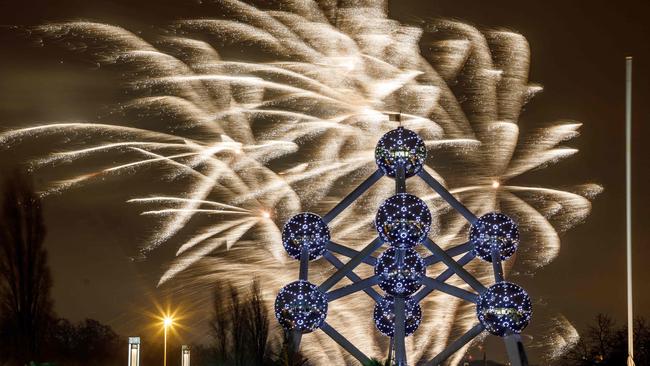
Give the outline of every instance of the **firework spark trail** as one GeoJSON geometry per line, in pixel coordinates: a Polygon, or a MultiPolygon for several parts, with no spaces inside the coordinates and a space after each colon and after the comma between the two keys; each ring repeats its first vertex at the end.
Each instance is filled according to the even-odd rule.
{"type": "MultiPolygon", "coordinates": [[[[132,100],[116,102],[109,115],[111,122],[99,121],[55,123],[6,131],[0,135],[0,142],[9,147],[46,138],[75,140],[75,149],[52,146],[51,153],[29,160],[36,172],[65,164],[84,173],[61,177],[42,189],[44,194],[59,193],[108,174],[127,179],[127,173],[158,174],[152,179],[176,184],[176,189],[128,199],[129,203],[147,206],[141,212],[159,225],[160,230],[141,246],[146,255],[163,244],[176,247],[176,255],[160,278],[160,285],[193,288],[198,300],[207,302],[213,283],[225,279],[244,289],[254,273],[267,288],[265,296],[270,305],[278,288],[296,278],[297,263],[287,260],[281,244],[280,226],[290,216],[301,211],[325,212],[375,169],[374,146],[382,134],[395,127],[381,113],[400,110],[404,117],[402,124],[422,135],[428,150],[427,170],[478,215],[499,209],[516,218],[522,229],[522,244],[516,258],[505,263],[505,271],[530,272],[554,260],[560,249],[559,233],[583,221],[590,212],[592,198],[603,189],[590,183],[564,190],[508,184],[510,180],[532,170],[545,168],[578,152],[561,144],[577,136],[580,123],[561,121],[521,137],[518,124],[522,108],[542,88],[528,81],[530,50],[524,37],[508,30],[481,31],[458,21],[440,20],[418,27],[406,26],[388,18],[385,1],[284,1],[281,9],[260,9],[236,0],[220,0],[215,6],[220,19],[178,19],[152,40],[117,26],[83,21],[42,25],[29,30],[38,43],[65,46],[123,72],[123,86],[132,100]],[[92,157],[121,153],[127,161],[96,167],[92,157]],[[242,51],[236,59],[228,59],[228,46],[242,51]]],[[[424,320],[417,333],[407,343],[412,360],[428,359],[476,322],[472,306],[436,293],[423,300],[424,320]]],[[[378,204],[393,193],[394,184],[384,178],[330,224],[334,240],[359,249],[376,236],[372,224],[378,204]]],[[[333,302],[327,320],[367,353],[381,356],[387,342],[373,332],[370,301],[360,294],[333,302]]],[[[426,200],[434,215],[431,236],[445,248],[466,241],[468,224],[416,178],[409,181],[409,190],[426,200]]],[[[307,336],[302,348],[311,360],[324,364],[346,364],[351,358],[319,332],[307,336]]],[[[559,315],[556,330],[549,332],[536,344],[557,356],[577,337],[572,325],[559,315]]],[[[314,282],[320,282],[334,271],[327,263],[315,262],[311,271],[314,282]]],[[[490,284],[490,267],[476,261],[467,266],[476,277],[490,284]]],[[[372,275],[372,268],[365,266],[356,271],[363,277],[372,275]]],[[[431,276],[446,268],[439,264],[428,268],[431,276]]],[[[467,285],[452,277],[451,283],[465,289],[467,285]]],[[[461,351],[451,358],[452,365],[460,362],[461,351]]]]}

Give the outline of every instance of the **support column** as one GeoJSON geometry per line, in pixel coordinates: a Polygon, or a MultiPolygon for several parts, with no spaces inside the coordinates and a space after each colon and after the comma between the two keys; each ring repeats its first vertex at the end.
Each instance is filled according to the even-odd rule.
{"type": "Polygon", "coordinates": [[[459,338],[453,342],[439,354],[430,361],[424,365],[428,366],[436,366],[440,365],[449,357],[459,350],[477,336],[484,330],[484,327],[479,323],[469,330],[459,338]]]}
{"type": "Polygon", "coordinates": [[[427,238],[423,243],[427,249],[429,249],[433,254],[437,256],[451,269],[462,279],[476,291],[480,294],[486,291],[486,288],[473,276],[468,272],[457,262],[429,238],[427,238]]]}
{"type": "Polygon", "coordinates": [[[472,224],[477,220],[477,217],[470,211],[459,201],[445,188],[423,168],[418,174],[425,182],[449,204],[463,216],[472,224]]]}
{"type": "Polygon", "coordinates": [[[402,165],[398,165],[396,171],[395,181],[396,187],[396,193],[405,193],[406,191],[406,184],[405,167],[402,165]]]}
{"type": "MultiPolygon", "coordinates": [[[[331,253],[326,251],[323,257],[338,269],[343,268],[344,264],[337,258],[331,253]]],[[[362,290],[369,296],[377,303],[381,301],[382,298],[373,288],[369,287],[362,290]]],[[[345,276],[349,279],[354,283],[362,281],[362,279],[352,271],[345,276]]]]}
{"type": "Polygon", "coordinates": [[[328,302],[330,302],[351,294],[358,291],[364,290],[370,288],[375,285],[379,284],[381,280],[379,276],[372,276],[374,277],[367,278],[338,289],[328,292],[327,295],[328,302]]]}
{"type": "Polygon", "coordinates": [[[501,255],[499,249],[498,244],[494,243],[492,246],[491,255],[493,269],[495,281],[496,283],[504,281],[504,277],[502,265],[501,260],[501,255]]]}
{"type": "Polygon", "coordinates": [[[319,286],[319,290],[326,292],[339,281],[349,273],[353,271],[362,261],[366,257],[373,253],[376,250],[383,244],[380,238],[376,238],[374,241],[369,244],[353,258],[349,261],[329,278],[319,286]]]}
{"type": "MultiPolygon", "coordinates": [[[[332,252],[343,255],[349,258],[355,257],[359,252],[353,249],[352,249],[331,241],[327,244],[326,249],[332,252]]],[[[369,256],[362,259],[362,262],[369,265],[374,267],[376,264],[376,258],[372,257],[373,256],[369,256]]]]}
{"type": "MultiPolygon", "coordinates": [[[[425,297],[429,295],[434,289],[427,286],[416,293],[413,297],[416,302],[420,302],[425,297]]],[[[454,275],[456,273],[452,269],[448,268],[443,273],[436,277],[436,281],[444,282],[454,275]]],[[[475,258],[475,252],[469,252],[459,259],[457,263],[462,266],[464,266],[475,258]]]]}
{"type": "Polygon", "coordinates": [[[361,196],[366,191],[384,175],[383,171],[379,169],[369,177],[332,209],[328,213],[323,216],[323,220],[326,224],[330,222],[344,210],[355,200],[361,196]]]}
{"type": "Polygon", "coordinates": [[[306,281],[308,280],[309,257],[310,256],[309,249],[306,245],[303,244],[301,249],[300,262],[300,266],[299,279],[306,281]]]}
{"type": "Polygon", "coordinates": [[[504,341],[506,346],[506,350],[508,355],[511,366],[529,366],[528,359],[519,334],[512,334],[504,337],[504,341]]]}
{"type": "Polygon", "coordinates": [[[326,322],[323,322],[320,329],[322,330],[331,338],[353,356],[362,364],[365,365],[369,363],[370,359],[358,349],[342,335],[338,332],[326,322]]]}
{"type": "Polygon", "coordinates": [[[395,364],[398,366],[407,366],[407,360],[405,346],[405,299],[401,296],[397,296],[394,300],[395,327],[394,331],[395,351],[395,364]]]}

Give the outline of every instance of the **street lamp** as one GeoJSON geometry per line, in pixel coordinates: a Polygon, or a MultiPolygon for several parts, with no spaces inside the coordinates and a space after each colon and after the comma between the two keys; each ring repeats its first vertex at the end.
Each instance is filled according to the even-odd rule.
{"type": "Polygon", "coordinates": [[[163,318],[164,338],[164,353],[163,366],[167,365],[166,360],[167,362],[167,340],[168,328],[170,328],[173,324],[173,318],[170,316],[166,316],[163,318]]]}

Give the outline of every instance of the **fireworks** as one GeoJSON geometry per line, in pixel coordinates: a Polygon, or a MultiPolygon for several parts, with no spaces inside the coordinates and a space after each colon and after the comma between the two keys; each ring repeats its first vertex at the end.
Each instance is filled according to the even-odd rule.
{"type": "MultiPolygon", "coordinates": [[[[147,40],[118,26],[83,21],[42,25],[29,30],[32,37],[47,46],[69,47],[124,76],[123,87],[130,99],[117,101],[107,114],[94,121],[62,121],[3,132],[0,141],[10,148],[22,144],[47,144],[49,153],[30,160],[32,170],[52,178],[42,189],[42,195],[59,194],[82,184],[109,184],[141,174],[154,184],[148,195],[133,194],[126,204],[138,205],[158,230],[140,249],[145,257],[162,245],[176,247],[176,255],[160,278],[160,285],[194,288],[193,294],[207,302],[213,283],[226,279],[243,288],[256,275],[269,291],[265,296],[270,305],[281,286],[295,278],[298,264],[287,262],[281,234],[282,225],[296,213],[306,211],[322,214],[375,170],[375,145],[383,134],[400,126],[385,117],[384,112],[402,112],[401,127],[418,133],[426,150],[418,148],[415,162],[440,181],[475,214],[502,211],[515,220],[522,230],[517,254],[504,263],[506,271],[531,272],[556,258],[560,245],[558,233],[582,221],[591,209],[590,199],[602,190],[597,184],[587,184],[568,189],[514,185],[509,181],[529,171],[546,167],[577,152],[559,144],[578,135],[579,122],[556,122],[522,137],[517,126],[521,109],[542,88],[528,82],[529,50],[525,37],[510,31],[481,31],[460,22],[443,20],[413,28],[388,18],[384,2],[286,2],[276,9],[260,9],[236,0],[223,0],[210,9],[216,18],[178,20],[147,40]],[[228,56],[231,49],[238,49],[237,57],[228,56]]],[[[408,348],[412,359],[428,358],[441,351],[452,336],[473,326],[473,309],[437,293],[421,303],[423,321],[408,348]]],[[[361,249],[375,236],[374,215],[383,198],[392,195],[393,182],[385,178],[330,224],[334,241],[361,249]]],[[[347,336],[366,354],[381,355],[385,348],[382,338],[373,336],[374,322],[345,322],[348,317],[371,319],[371,299],[355,297],[333,302],[328,322],[347,336]]],[[[418,182],[409,186],[409,191],[423,199],[431,211],[430,235],[445,248],[460,244],[457,240],[468,237],[469,225],[418,182]]],[[[344,365],[347,355],[317,330],[303,344],[305,353],[316,363],[344,365]]],[[[489,267],[477,260],[467,267],[483,283],[491,283],[489,267]]],[[[310,275],[319,284],[331,269],[316,262],[310,275]]],[[[373,265],[358,269],[360,277],[372,276],[373,265]]],[[[432,274],[442,270],[442,265],[429,267],[432,274]]],[[[119,184],[121,190],[129,190],[129,184],[119,184]]]]}

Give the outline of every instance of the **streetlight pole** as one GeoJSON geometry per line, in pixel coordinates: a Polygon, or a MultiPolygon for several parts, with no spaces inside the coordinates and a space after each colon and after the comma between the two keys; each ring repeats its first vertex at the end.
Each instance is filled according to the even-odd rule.
{"type": "Polygon", "coordinates": [[[173,322],[172,318],[168,316],[163,319],[164,337],[164,351],[163,366],[167,366],[167,340],[168,328],[172,326],[173,322]]]}
{"type": "Polygon", "coordinates": [[[627,284],[627,321],[628,327],[627,331],[628,345],[628,353],[627,366],[635,366],[634,357],[633,310],[632,265],[632,203],[631,199],[632,191],[632,152],[631,148],[632,140],[632,57],[627,57],[626,60],[626,224],[627,284]]]}

